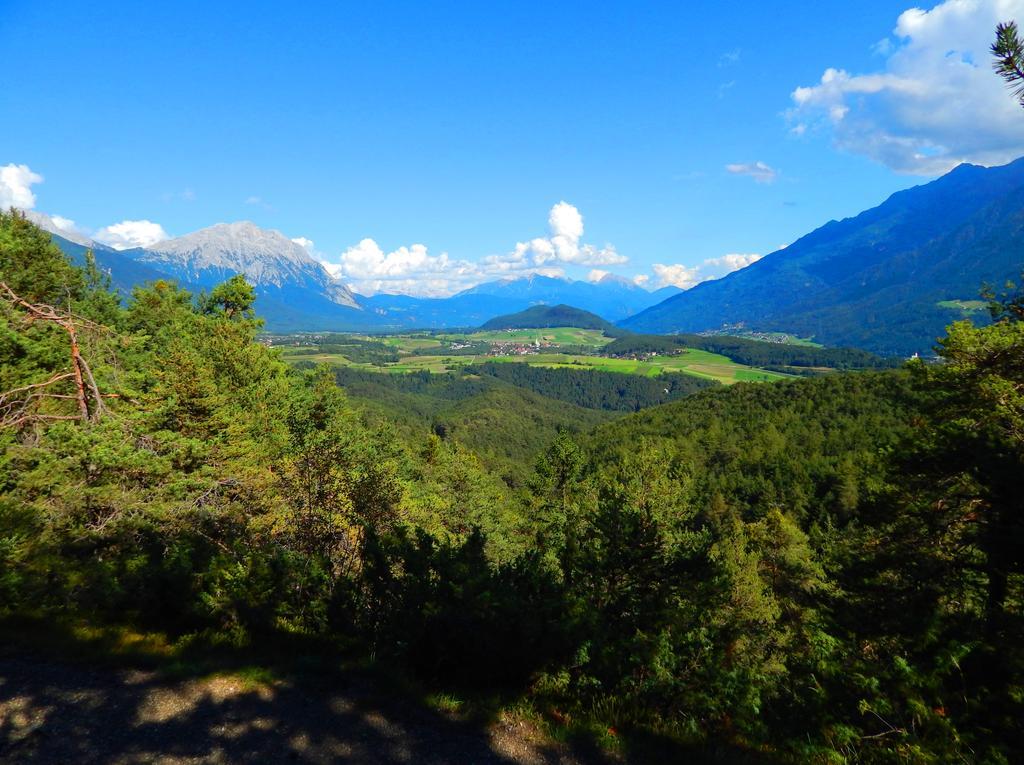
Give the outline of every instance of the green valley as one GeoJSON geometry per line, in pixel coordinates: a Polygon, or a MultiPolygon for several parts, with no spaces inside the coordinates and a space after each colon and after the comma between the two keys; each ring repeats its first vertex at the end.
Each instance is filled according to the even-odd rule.
{"type": "Polygon", "coordinates": [[[0,763],[471,765],[1015,765],[1024,761],[1024,38],[1011,14],[1024,14],[1024,0],[937,0],[924,6],[834,3],[812,14],[800,3],[211,3],[5,3],[0,194],[0,763]]]}
{"type": "MultiPolygon", "coordinates": [[[[304,717],[312,689],[359,666],[421,695],[398,720],[459,711],[459,725],[502,725],[546,741],[580,742],[581,751],[641,761],[773,762],[1012,762],[1020,751],[1024,666],[1016,646],[1024,628],[1024,528],[1020,514],[1024,303],[1018,293],[994,299],[988,326],[952,323],[939,348],[945,363],[898,365],[860,351],[708,335],[606,337],[599,329],[565,328],[373,335],[263,335],[253,287],[239,274],[198,296],[160,279],[121,299],[92,259],[78,269],[29,220],[0,212],[0,629],[19,660],[0,664],[3,681],[23,683],[30,714],[40,716],[40,652],[120,664],[143,659],[166,679],[188,667],[187,681],[152,693],[177,709],[191,709],[188,695],[251,687],[267,702],[260,715],[302,731],[347,730],[331,709],[349,709],[345,700],[324,701],[322,727],[304,717]]],[[[132,675],[96,679],[61,667],[45,676],[68,720],[110,717],[125,703],[133,715],[117,729],[133,752],[152,735],[152,697],[124,703],[132,675]],[[94,707],[78,704],[83,684],[100,684],[94,707]]],[[[17,726],[6,742],[23,762],[73,761],[114,746],[104,737],[32,738],[31,719],[0,694],[0,711],[17,726]]],[[[143,758],[156,760],[173,746],[163,742],[143,758]]],[[[206,723],[187,714],[181,723],[194,732],[206,723]]],[[[202,713],[226,720],[213,701],[202,713]]]]}
{"type": "Polygon", "coordinates": [[[314,342],[296,335],[274,339],[282,347],[283,357],[290,362],[307,361],[397,373],[425,371],[440,373],[483,362],[518,363],[549,368],[586,369],[654,377],[664,374],[680,373],[725,384],[740,382],[768,382],[789,377],[787,373],[767,370],[736,362],[726,356],[696,348],[674,349],[672,355],[649,354],[638,360],[601,355],[601,350],[614,340],[595,330],[562,327],[539,329],[495,330],[465,333],[399,335],[374,338],[359,336],[363,342],[375,342],[399,352],[397,360],[382,362],[368,361],[345,349],[331,350],[338,341],[326,340],[296,347],[286,343],[314,342]]]}

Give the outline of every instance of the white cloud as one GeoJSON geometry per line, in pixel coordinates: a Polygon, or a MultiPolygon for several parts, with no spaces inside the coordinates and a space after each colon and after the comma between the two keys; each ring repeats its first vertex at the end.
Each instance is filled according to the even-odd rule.
{"type": "Polygon", "coordinates": [[[396,277],[406,276],[411,273],[428,273],[432,271],[445,271],[448,265],[448,259],[445,253],[437,257],[429,257],[427,247],[421,244],[414,244],[410,247],[403,246],[392,252],[386,254],[373,239],[366,238],[344,252],[341,257],[341,265],[348,276],[358,279],[396,277]]]}
{"type": "MultiPolygon", "coordinates": [[[[744,268],[761,259],[762,255],[755,253],[731,253],[720,256],[706,259],[699,265],[693,267],[682,264],[653,264],[654,288],[659,288],[671,285],[684,289],[689,289],[702,282],[720,278],[734,271],[744,268]]],[[[645,287],[651,280],[647,275],[639,275],[634,278],[634,283],[645,287]]]]}
{"type": "Polygon", "coordinates": [[[250,195],[245,200],[245,204],[247,205],[259,207],[265,210],[270,211],[274,210],[273,206],[260,196],[256,195],[250,195]]]}
{"type": "Polygon", "coordinates": [[[138,247],[149,247],[170,237],[159,224],[146,220],[139,220],[133,221],[127,220],[100,229],[94,236],[96,240],[104,243],[118,250],[123,250],[138,247]]]}
{"type": "Polygon", "coordinates": [[[421,295],[438,296],[449,294],[470,283],[477,274],[477,266],[467,261],[452,260],[446,252],[434,257],[430,255],[427,246],[420,244],[400,247],[390,252],[385,252],[376,241],[366,237],[356,245],[347,249],[340,257],[340,264],[324,264],[332,274],[345,279],[355,290],[365,294],[373,294],[377,292],[410,292],[421,295]]]}
{"type": "Polygon", "coordinates": [[[740,60],[742,55],[742,50],[738,48],[722,53],[718,60],[718,66],[721,67],[737,64],[740,60]]]}
{"type": "Polygon", "coordinates": [[[320,262],[327,272],[332,276],[339,279],[343,277],[343,272],[342,265],[338,263],[331,263],[328,261],[321,259],[320,262]]]}
{"type": "Polygon", "coordinates": [[[530,261],[537,267],[552,262],[585,266],[617,265],[627,262],[628,258],[619,254],[611,244],[600,248],[587,244],[581,244],[584,228],[582,215],[576,207],[562,200],[552,207],[549,216],[550,237],[539,237],[526,242],[518,242],[512,253],[506,256],[490,256],[489,262],[496,263],[503,259],[519,263],[530,261]]]}
{"type": "Polygon", "coordinates": [[[583,220],[582,216],[576,207],[566,202],[562,201],[553,206],[549,214],[549,224],[552,234],[556,237],[563,237],[570,240],[577,241],[583,234],[583,220]]]}
{"type": "Polygon", "coordinates": [[[873,51],[886,59],[881,70],[857,75],[836,67],[827,68],[817,84],[796,88],[792,94],[793,108],[786,114],[798,136],[812,129],[830,133],[838,149],[865,155],[903,174],[938,175],[965,161],[987,165],[1004,163],[1024,154],[1024,113],[991,69],[989,49],[997,22],[1024,18],[1024,0],[947,0],[926,11],[914,7],[899,15],[892,37],[872,46],[873,51]]]}
{"type": "Polygon", "coordinates": [[[46,231],[57,234],[73,242],[86,246],[92,246],[92,241],[88,234],[77,226],[74,221],[60,215],[50,215],[34,210],[24,210],[25,216],[39,227],[46,231]]]}
{"type": "Polygon", "coordinates": [[[727,164],[725,167],[728,173],[749,176],[759,183],[771,183],[780,175],[778,171],[762,161],[757,161],[752,163],[735,163],[727,164]]]}
{"type": "Polygon", "coordinates": [[[633,283],[638,286],[645,287],[650,280],[650,276],[646,274],[637,274],[633,279],[633,283]]]}
{"type": "Polygon", "coordinates": [[[296,237],[291,239],[291,241],[301,246],[308,251],[312,251],[314,248],[314,241],[305,237],[296,237]]]}
{"type": "Polygon", "coordinates": [[[721,270],[723,275],[746,267],[759,260],[763,257],[761,254],[753,253],[730,253],[718,257],[706,259],[702,265],[709,266],[721,270]]]}
{"type": "Polygon", "coordinates": [[[699,276],[699,267],[688,267],[682,264],[674,264],[668,265],[655,263],[652,268],[656,282],[656,287],[674,286],[684,289],[689,289],[704,279],[699,276]]]}
{"type": "Polygon", "coordinates": [[[43,176],[34,172],[26,165],[9,164],[0,168],[0,209],[6,210],[11,207],[27,210],[35,207],[36,199],[31,187],[36,184],[44,182],[43,176]]]}
{"type": "Polygon", "coordinates": [[[72,220],[59,215],[52,215],[51,219],[53,223],[60,231],[73,232],[77,230],[75,222],[72,220]]]}
{"type": "MultiPolygon", "coordinates": [[[[343,252],[336,263],[321,259],[330,273],[345,280],[359,293],[394,292],[431,296],[445,296],[487,280],[499,278],[512,278],[533,274],[564,276],[564,266],[599,266],[620,264],[629,260],[609,245],[599,248],[581,241],[584,233],[583,217],[575,206],[563,201],[554,205],[549,212],[548,223],[551,235],[517,243],[511,251],[504,254],[486,256],[475,262],[452,258],[446,253],[431,255],[425,244],[412,244],[387,252],[373,239],[367,238],[343,252]]],[[[607,273],[599,268],[593,272],[607,273]]]]}
{"type": "Polygon", "coordinates": [[[606,276],[611,272],[599,269],[593,269],[588,273],[587,278],[587,282],[595,283],[599,282],[606,276]]]}

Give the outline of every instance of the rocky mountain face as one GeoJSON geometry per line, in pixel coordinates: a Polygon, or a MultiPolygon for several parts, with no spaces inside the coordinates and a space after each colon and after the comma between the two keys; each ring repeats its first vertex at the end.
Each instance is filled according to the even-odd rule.
{"type": "Polygon", "coordinates": [[[347,286],[333,277],[300,245],[275,230],[264,229],[245,221],[211,226],[187,235],[163,241],[147,249],[126,250],[125,255],[188,283],[209,287],[221,282],[235,274],[244,274],[260,294],[289,293],[295,290],[309,290],[340,306],[361,310],[357,300],[347,286]]]}
{"type": "Polygon", "coordinates": [[[77,263],[84,263],[86,249],[92,249],[100,267],[110,273],[114,286],[127,295],[132,287],[159,279],[173,280],[193,292],[207,290],[237,274],[243,274],[254,286],[257,297],[256,309],[268,329],[275,331],[321,330],[328,331],[360,330],[375,327],[379,318],[363,308],[345,284],[331,276],[304,248],[277,231],[263,229],[250,222],[220,224],[183,236],[161,242],[150,248],[137,248],[118,251],[61,227],[52,218],[41,213],[29,213],[32,220],[51,233],[55,242],[77,263]]]}

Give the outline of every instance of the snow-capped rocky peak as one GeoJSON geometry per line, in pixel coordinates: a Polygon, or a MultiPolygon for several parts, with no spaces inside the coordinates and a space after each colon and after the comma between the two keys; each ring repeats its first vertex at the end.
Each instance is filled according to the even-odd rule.
{"type": "Polygon", "coordinates": [[[220,278],[233,273],[242,273],[256,286],[284,288],[297,286],[315,288],[334,303],[359,308],[350,290],[327,272],[323,265],[311,256],[304,247],[275,230],[264,229],[248,221],[217,224],[183,236],[163,241],[154,245],[138,258],[161,270],[174,273],[189,282],[202,284],[212,277],[220,278]]]}
{"type": "Polygon", "coordinates": [[[302,246],[292,241],[279,231],[263,229],[248,221],[217,224],[183,236],[163,241],[148,248],[152,252],[166,257],[166,259],[186,262],[198,271],[210,268],[228,269],[244,273],[256,283],[273,283],[279,285],[295,268],[304,269],[319,265],[302,246]]]}

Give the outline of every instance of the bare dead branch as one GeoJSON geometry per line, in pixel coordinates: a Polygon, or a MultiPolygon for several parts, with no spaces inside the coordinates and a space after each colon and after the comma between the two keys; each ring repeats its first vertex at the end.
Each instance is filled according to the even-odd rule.
{"type": "Polygon", "coordinates": [[[53,323],[67,332],[70,348],[71,371],[59,374],[44,382],[22,387],[0,394],[0,427],[15,427],[32,420],[73,419],[69,417],[30,412],[30,407],[44,398],[74,398],[78,405],[78,418],[83,422],[94,422],[107,412],[107,408],[89,365],[81,352],[78,336],[78,329],[83,328],[95,331],[107,331],[104,327],[82,317],[47,304],[29,302],[18,295],[4,282],[0,281],[0,298],[21,309],[26,313],[24,321],[29,324],[37,321],[53,323]],[[76,395],[68,396],[53,394],[46,396],[36,395],[30,391],[42,389],[68,378],[74,379],[76,395]],[[15,394],[29,392],[24,398],[18,399],[15,394]]]}

